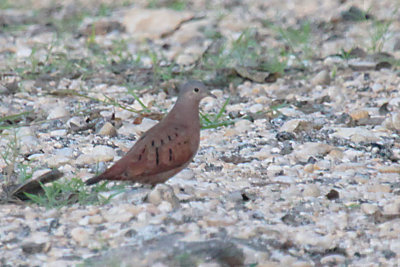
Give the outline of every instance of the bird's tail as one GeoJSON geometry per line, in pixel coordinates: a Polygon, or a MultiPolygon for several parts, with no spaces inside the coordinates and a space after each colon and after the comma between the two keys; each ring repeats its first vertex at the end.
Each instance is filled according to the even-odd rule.
{"type": "Polygon", "coordinates": [[[119,180],[124,180],[124,179],[121,174],[124,170],[125,162],[121,161],[119,161],[114,165],[101,174],[89,179],[85,182],[87,186],[88,185],[92,185],[104,180],[114,180],[112,181],[119,180]]]}

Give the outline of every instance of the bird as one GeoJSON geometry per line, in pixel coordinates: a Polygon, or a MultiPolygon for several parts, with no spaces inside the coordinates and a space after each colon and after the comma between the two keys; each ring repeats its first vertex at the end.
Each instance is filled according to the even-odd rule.
{"type": "Polygon", "coordinates": [[[201,100],[208,96],[216,98],[201,81],[189,81],[182,86],[175,104],[169,113],[158,123],[144,133],[126,154],[109,168],[101,174],[87,180],[85,185],[91,185],[105,180],[120,181],[129,181],[144,184],[149,184],[153,186],[159,183],[163,183],[188,166],[198,151],[200,140],[200,130],[199,105],[201,100]]]}

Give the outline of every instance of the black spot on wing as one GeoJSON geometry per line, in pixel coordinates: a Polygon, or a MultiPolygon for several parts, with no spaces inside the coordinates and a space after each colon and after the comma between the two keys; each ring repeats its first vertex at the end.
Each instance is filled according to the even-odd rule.
{"type": "Polygon", "coordinates": [[[155,144],[155,141],[153,139],[151,144],[153,148],[155,144]]]}
{"type": "Polygon", "coordinates": [[[159,155],[158,146],[155,151],[156,151],[156,165],[159,165],[159,155]]]}
{"type": "Polygon", "coordinates": [[[172,161],[172,150],[170,147],[169,152],[169,161],[172,161]]]}
{"type": "Polygon", "coordinates": [[[169,141],[173,140],[172,139],[170,135],[168,135],[168,136],[169,141]]]}

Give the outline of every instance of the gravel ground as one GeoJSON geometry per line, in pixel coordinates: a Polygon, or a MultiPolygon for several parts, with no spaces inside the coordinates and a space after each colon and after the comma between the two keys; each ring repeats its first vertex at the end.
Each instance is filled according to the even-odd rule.
{"type": "Polygon", "coordinates": [[[398,1],[299,1],[295,0],[265,1],[169,1],[35,1],[0,2],[0,155],[0,182],[3,186],[0,210],[0,264],[4,266],[205,266],[400,266],[400,85],[400,14],[398,1]],[[204,126],[199,152],[189,167],[165,183],[152,188],[129,184],[113,183],[87,188],[81,182],[103,170],[124,155],[141,134],[158,121],[172,106],[176,98],[178,84],[187,79],[201,79],[211,88],[217,99],[205,98],[201,105],[204,126]],[[32,196],[33,201],[20,201],[6,196],[11,186],[29,178],[33,179],[55,168],[65,174],[61,179],[47,186],[46,195],[32,196]]]}

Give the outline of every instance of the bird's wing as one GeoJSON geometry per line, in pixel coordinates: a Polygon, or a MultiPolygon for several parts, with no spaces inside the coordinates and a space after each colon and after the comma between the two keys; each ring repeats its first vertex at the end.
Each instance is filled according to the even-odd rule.
{"type": "Polygon", "coordinates": [[[188,134],[189,130],[185,127],[179,126],[174,127],[169,127],[166,129],[155,128],[154,131],[150,131],[145,134],[125,156],[129,159],[128,164],[127,175],[131,177],[134,176],[149,176],[175,169],[184,165],[190,161],[196,152],[199,144],[194,143],[195,137],[188,134]]]}
{"type": "Polygon", "coordinates": [[[199,143],[199,137],[194,134],[199,134],[197,131],[193,134],[187,127],[179,126],[159,127],[154,127],[144,134],[127,153],[124,157],[119,160],[112,166],[100,175],[90,179],[85,183],[89,184],[93,184],[103,180],[123,180],[140,181],[145,177],[159,174],[182,167],[190,161],[197,151],[199,143]]]}

